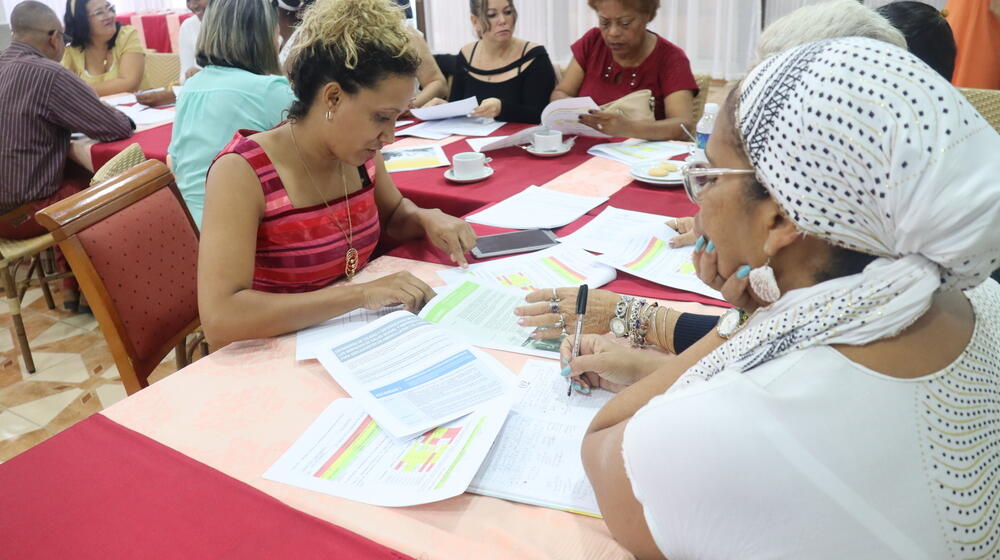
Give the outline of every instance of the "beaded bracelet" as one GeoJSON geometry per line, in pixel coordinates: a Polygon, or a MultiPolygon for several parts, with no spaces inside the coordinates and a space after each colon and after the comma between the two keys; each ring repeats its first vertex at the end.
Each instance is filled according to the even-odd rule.
{"type": "Polygon", "coordinates": [[[646,345],[646,335],[649,330],[650,322],[651,318],[658,308],[658,303],[654,302],[647,306],[643,300],[643,306],[637,314],[637,319],[630,334],[630,341],[633,347],[638,348],[644,348],[646,345]]]}

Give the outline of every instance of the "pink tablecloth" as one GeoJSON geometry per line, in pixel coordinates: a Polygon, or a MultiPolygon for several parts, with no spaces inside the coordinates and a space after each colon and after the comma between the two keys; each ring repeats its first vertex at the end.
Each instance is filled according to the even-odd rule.
{"type": "Polygon", "coordinates": [[[86,559],[134,558],[157,559],[222,558],[358,558],[388,560],[405,560],[409,557],[335,525],[298,511],[254,488],[114,422],[98,413],[0,466],[0,540],[3,544],[0,556],[24,560],[63,558],[86,559]]]}
{"type": "Polygon", "coordinates": [[[193,14],[189,12],[168,11],[166,12],[142,13],[129,13],[117,15],[116,20],[123,25],[130,25],[136,28],[145,48],[154,50],[161,53],[179,52],[179,28],[181,23],[193,14]]]}

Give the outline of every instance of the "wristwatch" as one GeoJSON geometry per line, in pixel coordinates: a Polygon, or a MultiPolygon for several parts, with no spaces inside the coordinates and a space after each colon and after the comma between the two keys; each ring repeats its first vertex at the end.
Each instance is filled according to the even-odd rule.
{"type": "Polygon", "coordinates": [[[620,338],[626,336],[628,330],[626,320],[626,315],[630,304],[633,298],[626,296],[622,296],[616,305],[615,311],[615,315],[610,321],[610,330],[615,336],[620,338]]]}
{"type": "Polygon", "coordinates": [[[722,338],[727,340],[735,334],[746,322],[748,318],[748,314],[742,309],[734,308],[726,311],[721,317],[717,325],[716,330],[717,334],[722,338]]]}

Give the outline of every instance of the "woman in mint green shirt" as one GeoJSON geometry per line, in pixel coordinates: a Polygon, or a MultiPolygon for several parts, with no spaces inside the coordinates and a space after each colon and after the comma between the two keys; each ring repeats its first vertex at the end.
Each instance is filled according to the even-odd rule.
{"type": "Polygon", "coordinates": [[[277,21],[269,0],[214,0],[205,12],[197,47],[197,62],[204,69],[187,80],[179,96],[171,142],[168,150],[179,189],[197,226],[201,227],[206,175],[213,160],[240,129],[261,131],[270,129],[282,122],[295,97],[286,78],[280,75],[275,37],[277,21]]]}

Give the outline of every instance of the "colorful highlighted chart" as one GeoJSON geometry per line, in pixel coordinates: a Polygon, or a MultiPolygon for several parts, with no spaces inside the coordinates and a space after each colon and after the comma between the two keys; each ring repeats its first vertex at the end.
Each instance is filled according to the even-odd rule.
{"type": "Polygon", "coordinates": [[[579,284],[586,281],[586,277],[582,274],[576,271],[566,264],[553,256],[542,259],[542,264],[571,284],[579,284]]]}
{"type": "Polygon", "coordinates": [[[478,411],[409,439],[393,438],[378,426],[355,399],[343,398],[333,402],[294,444],[263,476],[268,479],[374,505],[401,506],[421,504],[448,498],[464,492],[488,453],[510,409],[510,399],[500,399],[478,411]]]}
{"type": "Polygon", "coordinates": [[[463,430],[459,428],[438,428],[427,433],[415,441],[405,452],[403,456],[393,469],[406,472],[414,471],[425,472],[434,469],[439,460],[456,440],[463,430]]]}
{"type": "Polygon", "coordinates": [[[581,248],[563,244],[544,250],[472,265],[467,270],[453,269],[439,271],[438,275],[449,284],[457,284],[470,280],[483,285],[513,288],[524,291],[557,287],[576,287],[585,282],[593,290],[615,279],[616,273],[613,268],[598,261],[597,257],[581,248]]]}
{"type": "Polygon", "coordinates": [[[639,255],[639,256],[630,262],[624,264],[624,267],[631,270],[640,271],[649,267],[668,247],[662,240],[654,237],[650,239],[645,249],[639,255]]]}

